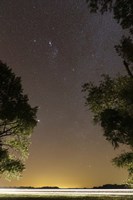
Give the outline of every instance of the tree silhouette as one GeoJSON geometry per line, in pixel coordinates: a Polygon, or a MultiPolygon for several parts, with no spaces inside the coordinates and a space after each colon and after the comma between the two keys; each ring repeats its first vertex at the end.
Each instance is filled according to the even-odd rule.
{"type": "Polygon", "coordinates": [[[133,68],[133,1],[129,0],[86,0],[88,7],[89,11],[93,13],[94,12],[99,12],[102,14],[103,14],[108,11],[113,13],[113,17],[122,28],[124,30],[126,30],[126,34],[124,31],[122,38],[119,44],[115,46],[117,52],[119,56],[121,56],[124,62],[124,66],[128,73],[130,72],[130,76],[132,74],[133,68]],[[124,32],[125,33],[126,36],[124,36],[124,32]],[[126,66],[125,64],[126,62],[126,66]]]}
{"type": "Polygon", "coordinates": [[[85,92],[86,104],[93,113],[94,117],[94,122],[100,124],[100,125],[103,129],[106,140],[110,142],[114,148],[117,148],[122,145],[126,145],[130,148],[130,152],[123,153],[119,156],[113,159],[113,163],[117,165],[119,167],[125,167],[128,169],[130,183],[133,177],[133,79],[129,76],[121,76],[114,78],[110,78],[107,74],[103,79],[98,86],[95,86],[92,82],[84,84],[83,88],[83,92],[85,92]]]}
{"type": "Polygon", "coordinates": [[[129,29],[130,33],[132,33],[133,29],[133,1],[129,0],[86,0],[88,7],[90,12],[101,12],[99,13],[103,14],[108,11],[111,12],[113,12],[114,19],[116,19],[118,23],[122,26],[123,29],[129,29]]]}
{"type": "Polygon", "coordinates": [[[28,155],[28,147],[30,143],[30,137],[33,130],[37,123],[36,117],[37,107],[32,108],[28,102],[28,96],[23,94],[23,91],[21,83],[21,78],[16,76],[8,66],[0,61],[0,175],[4,174],[6,178],[11,178],[20,176],[25,167],[24,162],[28,155]]]}
{"type": "Polygon", "coordinates": [[[103,76],[103,80],[100,82],[98,86],[95,85],[91,82],[83,84],[83,92],[85,92],[86,106],[89,106],[89,109],[94,113],[94,119],[95,123],[99,123],[103,129],[104,135],[108,141],[112,144],[115,149],[122,145],[127,145],[130,149],[130,151],[121,154],[117,157],[113,159],[113,163],[119,167],[126,167],[129,173],[128,182],[131,183],[133,182],[133,1],[127,0],[86,0],[90,12],[99,12],[103,14],[108,11],[113,12],[114,17],[121,26],[123,30],[126,29],[126,36],[122,36],[122,38],[119,44],[115,46],[115,48],[118,54],[123,60],[123,65],[127,72],[127,76],[118,76],[112,79],[109,75],[103,76]]]}

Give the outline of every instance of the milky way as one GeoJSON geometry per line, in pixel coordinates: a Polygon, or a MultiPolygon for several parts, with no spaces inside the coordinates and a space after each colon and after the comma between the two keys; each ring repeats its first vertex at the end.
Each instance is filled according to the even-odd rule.
{"type": "Polygon", "coordinates": [[[0,3],[0,56],[1,60],[9,65],[18,76],[21,76],[24,92],[28,94],[31,104],[39,106],[38,117],[39,123],[32,137],[32,143],[30,149],[30,155],[26,165],[26,169],[21,180],[8,183],[2,179],[1,186],[25,185],[38,186],[50,185],[51,186],[56,185],[62,187],[89,187],[109,183],[122,183],[126,176],[126,172],[113,167],[110,161],[116,153],[111,146],[107,143],[102,135],[102,131],[100,127],[94,125],[92,121],[92,115],[84,105],[83,93],[81,91],[82,84],[88,81],[93,81],[97,84],[100,79],[101,74],[108,73],[113,76],[119,72],[123,73],[121,66],[122,62],[114,50],[114,46],[118,41],[121,36],[121,29],[112,18],[111,14],[107,14],[103,16],[93,14],[89,14],[85,1],[75,0],[15,0],[2,0],[0,3]]]}

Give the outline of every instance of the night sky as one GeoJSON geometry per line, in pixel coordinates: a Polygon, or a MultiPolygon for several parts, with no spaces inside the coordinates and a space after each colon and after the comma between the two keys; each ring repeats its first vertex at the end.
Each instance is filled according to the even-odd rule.
{"type": "Polygon", "coordinates": [[[0,0],[0,59],[11,67],[17,76],[21,76],[24,91],[29,97],[32,106],[39,106],[38,117],[39,123],[33,134],[29,158],[26,163],[26,168],[22,178],[18,181],[14,181],[8,182],[1,178],[0,186],[48,186],[71,187],[89,187],[96,186],[108,183],[123,183],[127,177],[127,172],[112,166],[111,159],[119,153],[113,150],[113,147],[105,139],[102,135],[102,131],[100,127],[94,125],[92,119],[92,115],[84,105],[84,95],[81,91],[83,83],[90,81],[97,83],[100,79],[101,74],[108,73],[113,76],[119,73],[124,73],[121,60],[116,53],[113,46],[117,44],[122,34],[121,28],[116,23],[113,19],[111,14],[105,14],[104,16],[89,13],[87,6],[84,0],[0,0]]]}

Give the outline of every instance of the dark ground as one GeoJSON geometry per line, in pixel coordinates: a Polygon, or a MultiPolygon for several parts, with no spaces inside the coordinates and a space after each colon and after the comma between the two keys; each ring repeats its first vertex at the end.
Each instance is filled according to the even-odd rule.
{"type": "Polygon", "coordinates": [[[35,197],[27,196],[29,197],[25,196],[12,196],[6,195],[8,196],[0,196],[0,200],[133,200],[133,196],[131,196],[115,197],[117,196],[111,197],[106,196],[102,197],[93,197],[95,196],[91,197],[92,196],[86,197],[63,197],[65,196],[61,197],[62,196],[58,197],[60,196],[55,197],[54,195],[54,197],[50,196],[52,197],[48,196],[49,197],[45,196],[46,197],[42,196],[35,196],[37,197],[33,196],[35,197]]]}

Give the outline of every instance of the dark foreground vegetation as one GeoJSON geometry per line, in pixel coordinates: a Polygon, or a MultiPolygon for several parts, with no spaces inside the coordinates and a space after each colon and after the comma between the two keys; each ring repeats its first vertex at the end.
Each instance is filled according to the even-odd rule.
{"type": "Polygon", "coordinates": [[[43,200],[133,200],[133,196],[124,196],[120,197],[114,196],[110,197],[112,196],[96,196],[98,197],[92,196],[90,196],[86,197],[88,196],[83,197],[79,196],[81,197],[74,196],[76,197],[72,196],[74,197],[68,196],[69,197],[63,196],[12,196],[6,195],[2,196],[1,194],[0,199],[1,200],[40,200],[38,199],[43,200]]]}

